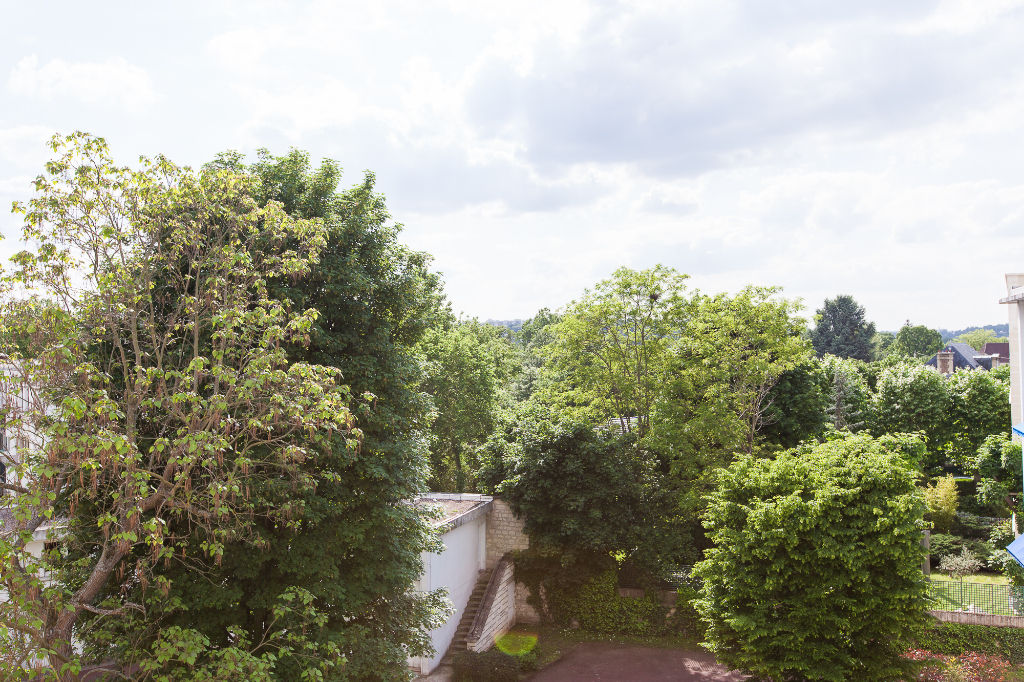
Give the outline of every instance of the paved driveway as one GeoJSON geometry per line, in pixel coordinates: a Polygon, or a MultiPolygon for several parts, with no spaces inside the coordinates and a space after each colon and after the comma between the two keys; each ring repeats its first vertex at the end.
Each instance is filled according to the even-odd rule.
{"type": "Polygon", "coordinates": [[[671,681],[692,682],[737,682],[747,678],[736,672],[731,672],[716,662],[713,656],[706,652],[644,647],[593,642],[579,644],[558,661],[530,678],[531,682],[625,681],[634,682],[667,682],[671,681]]]}

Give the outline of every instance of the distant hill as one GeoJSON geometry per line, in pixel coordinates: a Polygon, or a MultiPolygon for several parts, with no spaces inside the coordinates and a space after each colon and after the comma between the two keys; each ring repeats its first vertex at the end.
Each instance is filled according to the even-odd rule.
{"type": "Polygon", "coordinates": [[[520,331],[524,322],[524,319],[502,320],[487,319],[485,323],[494,326],[505,327],[514,332],[520,331]]]}
{"type": "Polygon", "coordinates": [[[942,336],[942,339],[944,343],[964,333],[980,329],[988,329],[993,331],[997,337],[1008,337],[1009,333],[1009,326],[1007,322],[1002,324],[978,326],[974,326],[963,329],[952,331],[946,329],[940,328],[938,330],[942,336]]]}

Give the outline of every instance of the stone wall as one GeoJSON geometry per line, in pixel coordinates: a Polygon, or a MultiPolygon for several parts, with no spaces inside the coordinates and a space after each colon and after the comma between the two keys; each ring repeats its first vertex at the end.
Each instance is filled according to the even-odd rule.
{"type": "Polygon", "coordinates": [[[486,536],[486,568],[490,569],[496,566],[501,558],[508,552],[518,550],[527,549],[529,545],[529,539],[523,531],[523,521],[516,517],[507,502],[496,497],[492,503],[488,514],[486,536]]]}
{"type": "Polygon", "coordinates": [[[516,621],[515,587],[513,563],[507,554],[498,564],[494,571],[482,600],[480,609],[467,636],[467,648],[476,652],[482,652],[491,648],[497,638],[506,633],[516,621]]]}
{"type": "Polygon", "coordinates": [[[516,583],[515,590],[516,623],[532,625],[540,624],[541,620],[540,615],[535,607],[528,602],[530,595],[530,591],[523,583],[516,583]]]}
{"type": "Polygon", "coordinates": [[[934,610],[928,612],[934,617],[943,622],[976,625],[1019,628],[1024,628],[1024,616],[1007,616],[955,611],[940,611],[934,610]]]}

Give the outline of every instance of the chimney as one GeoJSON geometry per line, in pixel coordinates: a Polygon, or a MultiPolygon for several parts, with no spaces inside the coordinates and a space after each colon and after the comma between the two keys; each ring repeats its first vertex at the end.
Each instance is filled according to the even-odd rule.
{"type": "Polygon", "coordinates": [[[954,370],[953,354],[952,350],[948,348],[936,354],[936,366],[939,373],[946,375],[952,374],[954,370]]]}

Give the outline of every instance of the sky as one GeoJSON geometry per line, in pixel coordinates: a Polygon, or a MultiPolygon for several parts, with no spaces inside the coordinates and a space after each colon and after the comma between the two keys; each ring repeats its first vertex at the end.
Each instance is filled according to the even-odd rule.
{"type": "Polygon", "coordinates": [[[2,258],[20,249],[20,222],[6,211],[11,201],[28,199],[50,153],[45,143],[53,133],[83,130],[105,137],[122,163],[158,153],[196,167],[223,150],[286,152],[292,146],[341,163],[349,186],[371,170],[407,245],[431,253],[456,311],[484,319],[530,318],[540,307],[560,308],[621,266],[645,268],[661,262],[691,276],[692,289],[734,292],[747,284],[780,286],[786,297],[803,299],[808,317],[828,298],[851,293],[881,329],[896,330],[905,322],[950,328],[1006,322],[1004,273],[1024,270],[1024,1],[827,0],[667,2],[449,1],[285,2],[206,0],[202,2],[5,3],[0,38],[0,225],[2,258]]]}

